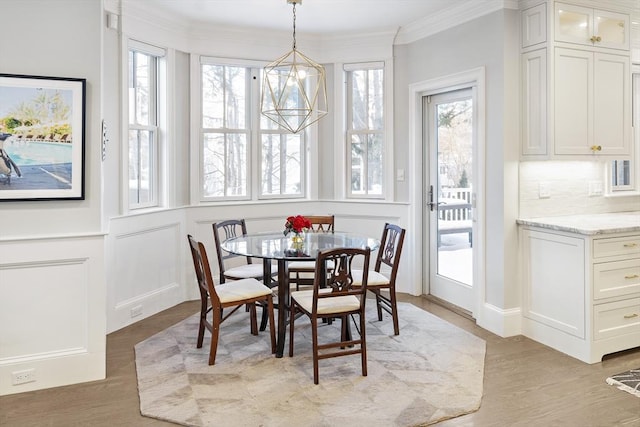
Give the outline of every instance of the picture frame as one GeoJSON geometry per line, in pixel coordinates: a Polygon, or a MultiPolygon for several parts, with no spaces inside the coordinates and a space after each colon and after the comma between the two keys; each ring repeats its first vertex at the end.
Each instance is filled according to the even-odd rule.
{"type": "Polygon", "coordinates": [[[85,132],[86,110],[86,79],[9,74],[0,74],[0,201],[75,200],[85,200],[85,132]]]}

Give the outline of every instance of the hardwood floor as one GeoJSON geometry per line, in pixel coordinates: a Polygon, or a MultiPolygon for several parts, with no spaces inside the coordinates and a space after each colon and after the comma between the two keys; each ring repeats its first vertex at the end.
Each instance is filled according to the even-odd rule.
{"type": "MultiPolygon", "coordinates": [[[[640,427],[640,399],[606,384],[604,379],[613,374],[640,367],[640,348],[608,356],[600,363],[591,366],[521,336],[503,339],[478,327],[471,320],[423,298],[403,295],[401,299],[424,309],[486,340],[487,346],[485,369],[484,394],[480,409],[475,413],[442,422],[439,426],[537,426],[602,427],[611,426],[640,427]]],[[[140,416],[133,348],[136,343],[197,312],[199,301],[184,303],[111,334],[107,338],[107,380],[0,397],[0,427],[14,426],[160,426],[173,424],[140,416]]]]}

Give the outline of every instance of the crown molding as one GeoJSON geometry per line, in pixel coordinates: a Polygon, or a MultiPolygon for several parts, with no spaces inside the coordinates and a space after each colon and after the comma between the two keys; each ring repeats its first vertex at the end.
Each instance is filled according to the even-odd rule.
{"type": "Polygon", "coordinates": [[[407,44],[430,36],[469,21],[502,9],[519,9],[518,0],[487,0],[487,1],[458,4],[433,15],[421,19],[405,26],[401,27],[394,44],[407,44]]]}

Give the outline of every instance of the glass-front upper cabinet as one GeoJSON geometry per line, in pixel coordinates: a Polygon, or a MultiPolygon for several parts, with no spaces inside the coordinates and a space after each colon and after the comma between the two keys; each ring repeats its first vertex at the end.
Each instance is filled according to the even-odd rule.
{"type": "Polygon", "coordinates": [[[629,50],[630,23],[629,15],[562,3],[555,3],[555,41],[564,42],[607,48],[629,50]]]}

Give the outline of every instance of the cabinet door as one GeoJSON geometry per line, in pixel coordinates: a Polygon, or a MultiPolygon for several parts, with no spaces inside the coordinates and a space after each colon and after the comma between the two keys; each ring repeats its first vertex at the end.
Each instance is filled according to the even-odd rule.
{"type": "Polygon", "coordinates": [[[593,128],[594,136],[593,143],[601,148],[598,153],[605,154],[625,156],[630,154],[631,125],[630,98],[630,69],[629,58],[624,56],[594,53],[594,112],[593,116],[594,122],[593,128]]]}
{"type": "Polygon", "coordinates": [[[546,4],[543,3],[537,6],[522,11],[522,46],[523,48],[537,44],[546,42],[546,36],[547,28],[546,23],[547,19],[546,14],[546,4]]]}
{"type": "Polygon", "coordinates": [[[522,54],[522,151],[522,155],[547,155],[547,71],[546,48],[522,54]]]}
{"type": "Polygon", "coordinates": [[[524,276],[523,315],[528,318],[580,338],[585,338],[585,306],[586,302],[585,277],[585,256],[583,239],[530,230],[523,230],[522,236],[523,250],[523,267],[522,272],[524,276]]]}
{"type": "Polygon", "coordinates": [[[609,48],[629,50],[630,46],[630,22],[628,15],[604,11],[594,10],[594,33],[595,39],[594,46],[609,48]]]}
{"type": "Polygon", "coordinates": [[[590,127],[593,122],[593,53],[580,50],[556,48],[554,58],[554,147],[554,154],[591,154],[590,148],[593,144],[593,136],[590,127]]]}
{"type": "Polygon", "coordinates": [[[579,6],[560,3],[556,3],[554,13],[555,27],[555,40],[557,41],[582,44],[587,45],[592,45],[591,37],[593,36],[593,9],[583,7],[579,6]]]}

